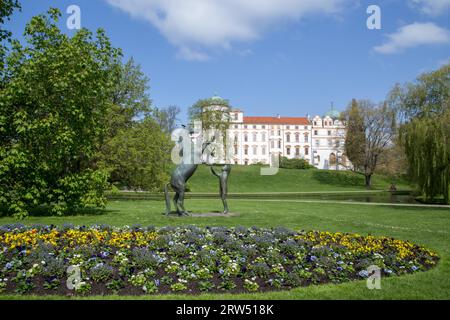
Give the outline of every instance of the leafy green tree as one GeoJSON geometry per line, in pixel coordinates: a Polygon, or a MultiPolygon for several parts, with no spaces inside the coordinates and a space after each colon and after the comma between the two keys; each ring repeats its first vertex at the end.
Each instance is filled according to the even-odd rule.
{"type": "Polygon", "coordinates": [[[208,141],[212,142],[210,150],[215,150],[211,153],[215,155],[216,160],[229,162],[232,153],[231,150],[232,145],[227,140],[227,133],[231,123],[231,118],[229,112],[231,108],[229,101],[218,97],[207,99],[201,99],[189,108],[188,112],[191,123],[200,122],[202,127],[202,133],[204,141],[208,141]]]}
{"type": "Polygon", "coordinates": [[[121,187],[137,190],[140,189],[152,191],[161,190],[168,177],[167,172],[169,168],[171,151],[173,145],[169,137],[152,118],[147,117],[141,122],[137,122],[130,128],[122,129],[104,145],[104,157],[102,160],[102,167],[108,168],[111,172],[111,181],[121,187]]]}
{"type": "Polygon", "coordinates": [[[384,103],[378,106],[367,100],[363,100],[359,101],[353,100],[343,115],[343,120],[347,123],[348,129],[346,136],[345,147],[345,152],[348,158],[352,163],[353,171],[364,175],[366,188],[371,188],[372,177],[383,156],[393,143],[393,139],[395,135],[395,114],[388,104],[384,103]]]}
{"type": "Polygon", "coordinates": [[[151,100],[148,94],[149,86],[149,80],[142,71],[140,65],[135,63],[134,59],[132,58],[124,64],[118,62],[114,70],[114,77],[115,81],[112,93],[112,104],[108,112],[108,137],[114,137],[119,130],[132,127],[138,118],[142,118],[148,115],[152,112],[151,104],[151,100]]]}
{"type": "Polygon", "coordinates": [[[20,1],[16,0],[2,0],[0,6],[0,89],[2,83],[4,79],[5,65],[5,58],[7,51],[7,44],[11,41],[12,33],[8,30],[3,27],[6,21],[9,20],[13,12],[17,9],[21,9],[20,1]]]}
{"type": "Polygon", "coordinates": [[[61,14],[58,9],[50,9],[47,14],[33,17],[26,27],[24,33],[26,42],[23,46],[17,41],[13,42],[12,49],[6,59],[8,76],[0,93],[0,205],[6,206],[9,212],[20,218],[26,216],[31,208],[41,205],[51,205],[53,213],[62,214],[69,209],[78,208],[92,203],[98,206],[104,205],[105,201],[103,194],[107,176],[104,171],[92,169],[91,161],[106,132],[107,117],[114,85],[113,68],[118,64],[120,51],[113,48],[103,30],[99,29],[95,36],[86,29],[82,29],[70,38],[59,30],[57,24],[61,14]]]}
{"type": "Polygon", "coordinates": [[[345,153],[350,161],[352,162],[353,166],[359,168],[364,167],[365,157],[365,151],[366,139],[364,127],[364,120],[358,103],[356,99],[352,99],[351,104],[343,114],[345,119],[347,123],[347,131],[345,143],[345,153]]]}
{"type": "Polygon", "coordinates": [[[391,101],[398,111],[402,122],[400,129],[400,137],[407,159],[411,176],[418,185],[420,190],[424,195],[427,201],[432,202],[438,196],[443,196],[445,203],[449,203],[450,163],[450,63],[437,70],[421,75],[415,83],[408,83],[403,86],[398,85],[390,92],[391,101]]]}
{"type": "Polygon", "coordinates": [[[177,125],[178,116],[180,112],[180,108],[177,106],[172,105],[174,106],[169,106],[165,108],[155,108],[153,112],[153,115],[155,119],[160,126],[163,131],[169,134],[170,134],[176,129],[177,125]]]}

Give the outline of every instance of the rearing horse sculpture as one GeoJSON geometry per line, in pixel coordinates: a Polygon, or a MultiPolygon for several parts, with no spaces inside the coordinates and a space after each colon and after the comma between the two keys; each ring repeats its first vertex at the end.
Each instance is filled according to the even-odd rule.
{"type": "MultiPolygon", "coordinates": [[[[180,163],[172,173],[170,182],[166,184],[164,190],[165,194],[166,210],[166,215],[171,214],[170,196],[169,198],[168,188],[169,184],[175,192],[175,195],[173,199],[174,204],[176,209],[176,213],[180,216],[185,215],[189,215],[184,206],[184,201],[186,184],[188,180],[194,173],[198,167],[198,163],[180,163]]],[[[211,142],[207,142],[202,144],[202,154],[211,143],[211,142]]]]}

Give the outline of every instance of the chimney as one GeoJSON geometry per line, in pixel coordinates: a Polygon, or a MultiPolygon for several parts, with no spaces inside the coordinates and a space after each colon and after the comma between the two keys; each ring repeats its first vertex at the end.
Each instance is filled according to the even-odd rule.
{"type": "Polygon", "coordinates": [[[281,118],[280,114],[277,114],[277,116],[276,116],[279,120],[281,118]]]}

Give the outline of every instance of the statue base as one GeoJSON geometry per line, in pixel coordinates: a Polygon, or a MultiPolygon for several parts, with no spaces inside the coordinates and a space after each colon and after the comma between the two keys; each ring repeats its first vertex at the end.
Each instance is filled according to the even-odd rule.
{"type": "Polygon", "coordinates": [[[239,214],[234,212],[229,212],[225,214],[222,212],[214,211],[216,212],[189,212],[189,215],[185,215],[179,216],[177,212],[173,211],[171,212],[170,212],[169,216],[184,217],[196,217],[194,218],[203,217],[230,217],[239,216],[239,214]]]}

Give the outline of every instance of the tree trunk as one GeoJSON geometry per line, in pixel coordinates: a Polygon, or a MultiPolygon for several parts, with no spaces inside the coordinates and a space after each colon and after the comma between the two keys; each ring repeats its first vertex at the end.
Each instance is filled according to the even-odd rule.
{"type": "Polygon", "coordinates": [[[371,189],[371,185],[372,187],[371,182],[372,174],[366,174],[365,177],[365,185],[367,189],[371,189]]]}

